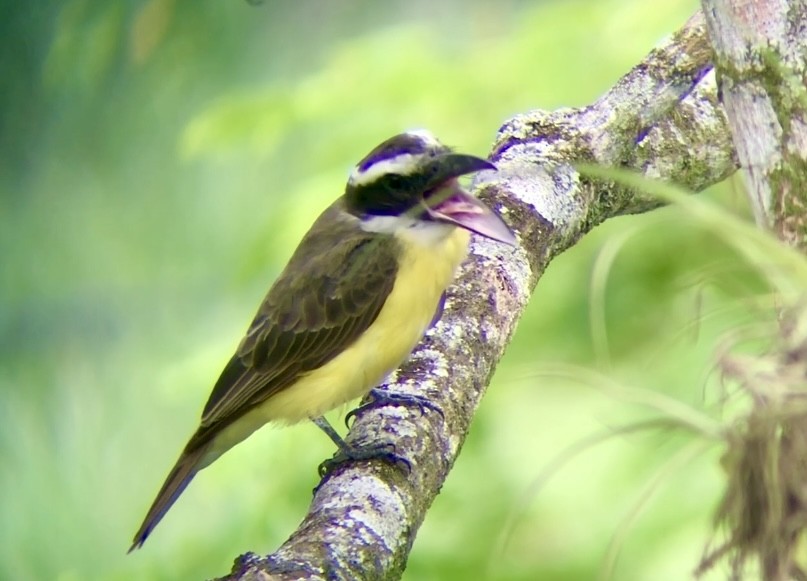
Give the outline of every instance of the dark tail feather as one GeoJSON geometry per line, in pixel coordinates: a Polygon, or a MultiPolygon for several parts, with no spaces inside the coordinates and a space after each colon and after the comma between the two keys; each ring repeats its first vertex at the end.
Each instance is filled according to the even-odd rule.
{"type": "Polygon", "coordinates": [[[130,553],[135,549],[141,547],[147,538],[188,485],[196,474],[198,470],[198,463],[206,450],[204,446],[189,453],[185,450],[171,471],[148,512],[143,523],[133,539],[133,543],[128,552],[130,553]]]}

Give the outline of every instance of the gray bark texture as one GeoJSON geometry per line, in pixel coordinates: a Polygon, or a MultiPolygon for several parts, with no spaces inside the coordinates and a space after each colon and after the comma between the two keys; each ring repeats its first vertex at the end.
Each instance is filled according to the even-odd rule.
{"type": "Polygon", "coordinates": [[[807,4],[802,0],[703,0],[702,4],[715,56],[724,106],[757,223],[774,229],[780,239],[804,252],[807,248],[807,80],[805,68],[807,60],[807,4]]]}
{"type": "MultiPolygon", "coordinates": [[[[807,380],[807,311],[803,288],[793,293],[779,292],[778,333],[769,352],[744,361],[736,357],[723,366],[725,375],[748,394],[752,406],[748,414],[726,430],[727,451],[724,464],[727,475],[727,489],[717,517],[726,535],[725,542],[705,556],[698,571],[708,570],[720,560],[728,560],[733,578],[760,578],[773,581],[807,578],[801,545],[807,521],[807,410],[804,403],[807,380]]],[[[807,250],[807,2],[803,0],[701,0],[715,59],[715,66],[723,102],[757,224],[771,231],[783,242],[804,254],[807,250]]]]}
{"type": "Polygon", "coordinates": [[[550,261],[602,221],[618,215],[648,211],[660,204],[656,199],[621,186],[584,177],[574,167],[580,163],[632,169],[648,177],[670,181],[696,191],[723,180],[738,168],[727,120],[718,101],[704,19],[699,13],[642,61],[596,102],[583,108],[552,111],[535,110],[506,121],[499,131],[490,156],[500,171],[475,186],[477,195],[496,208],[517,233],[520,245],[513,249],[475,237],[470,257],[449,292],[443,317],[384,388],[394,393],[426,395],[443,413],[406,406],[385,406],[359,414],[347,438],[353,445],[390,443],[411,465],[409,472],[381,460],[341,465],[320,487],[302,524],[276,552],[267,556],[244,555],[237,559],[230,575],[222,579],[255,580],[325,579],[329,580],[400,579],[417,532],[460,451],[477,407],[537,282],[550,261]]]}

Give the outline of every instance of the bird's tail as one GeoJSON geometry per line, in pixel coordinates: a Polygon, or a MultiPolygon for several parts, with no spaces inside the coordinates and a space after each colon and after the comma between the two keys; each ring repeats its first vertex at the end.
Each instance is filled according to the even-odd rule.
{"type": "Polygon", "coordinates": [[[147,514],[142,525],[134,537],[133,543],[128,552],[130,553],[135,549],[141,547],[147,538],[188,485],[196,474],[203,466],[198,466],[206,450],[205,445],[190,452],[184,451],[168,476],[147,514]]]}

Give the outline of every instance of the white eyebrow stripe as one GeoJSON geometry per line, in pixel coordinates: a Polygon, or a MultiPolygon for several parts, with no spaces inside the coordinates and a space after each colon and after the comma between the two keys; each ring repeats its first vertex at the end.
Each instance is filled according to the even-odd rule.
{"type": "Polygon", "coordinates": [[[426,129],[412,129],[405,132],[405,134],[418,137],[425,143],[433,147],[438,147],[442,145],[437,138],[429,131],[426,129]]]}
{"type": "Polygon", "coordinates": [[[391,173],[403,175],[409,175],[417,169],[423,154],[399,154],[399,155],[374,163],[363,172],[359,166],[355,167],[350,176],[349,183],[354,186],[361,186],[370,183],[383,175],[391,173]]]}

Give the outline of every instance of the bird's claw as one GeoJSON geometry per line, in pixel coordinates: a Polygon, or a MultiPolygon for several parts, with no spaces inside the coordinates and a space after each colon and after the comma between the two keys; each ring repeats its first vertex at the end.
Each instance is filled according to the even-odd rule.
{"type": "Polygon", "coordinates": [[[324,461],[319,465],[318,470],[321,481],[314,490],[315,493],[333,474],[341,465],[350,462],[372,460],[382,460],[395,466],[408,474],[411,470],[411,463],[405,458],[397,454],[393,443],[383,443],[365,447],[356,447],[340,448],[332,458],[324,461]]]}
{"type": "Polygon", "coordinates": [[[423,396],[408,394],[395,393],[373,387],[367,395],[367,399],[356,408],[348,412],[345,417],[345,425],[349,428],[351,419],[368,410],[388,405],[395,406],[417,406],[423,413],[427,409],[434,411],[444,418],[444,413],[438,406],[427,398],[423,396]]]}

